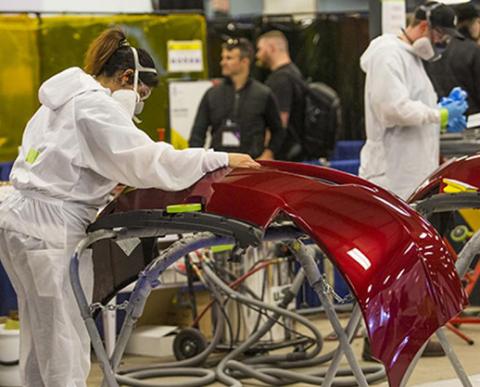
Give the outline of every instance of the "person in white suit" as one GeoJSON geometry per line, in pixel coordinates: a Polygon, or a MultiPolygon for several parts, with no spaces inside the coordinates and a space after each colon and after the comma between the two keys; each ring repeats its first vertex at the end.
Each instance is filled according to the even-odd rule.
{"type": "Polygon", "coordinates": [[[460,131],[465,128],[460,127],[465,121],[462,117],[468,106],[463,102],[454,102],[441,109],[437,106],[437,96],[424,68],[422,60],[429,61],[437,59],[452,36],[458,35],[455,25],[455,12],[449,7],[439,2],[429,2],[417,8],[409,26],[398,35],[385,34],[373,40],[361,58],[361,68],[366,73],[365,98],[366,142],[361,152],[359,175],[391,191],[406,200],[416,187],[439,166],[440,128],[444,127],[449,131],[460,131]]]}
{"type": "MultiPolygon", "coordinates": [[[[120,29],[110,29],[102,33],[91,45],[87,53],[85,71],[79,68],[70,68],[48,79],[39,89],[39,98],[42,105],[29,122],[25,130],[19,155],[14,164],[11,175],[14,191],[0,206],[0,257],[18,296],[21,342],[20,366],[22,375],[22,385],[28,387],[85,387],[90,365],[90,345],[88,335],[75,302],[68,277],[68,262],[75,246],[85,235],[85,229],[95,217],[99,207],[105,204],[110,192],[119,183],[142,188],[153,187],[171,191],[185,189],[209,172],[226,166],[235,167],[258,168],[258,164],[247,155],[210,152],[200,149],[175,150],[169,144],[153,141],[132,122],[133,115],[140,112],[143,102],[158,81],[154,63],[150,55],[144,50],[131,47],[120,29]]],[[[82,283],[91,293],[93,289],[93,276],[91,260],[83,260],[81,268],[82,283]]]]}

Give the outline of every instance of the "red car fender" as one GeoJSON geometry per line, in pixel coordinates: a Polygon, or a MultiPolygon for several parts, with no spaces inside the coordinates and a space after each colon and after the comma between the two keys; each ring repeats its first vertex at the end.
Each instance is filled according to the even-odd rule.
{"type": "Polygon", "coordinates": [[[370,338],[373,355],[384,363],[391,386],[399,386],[408,367],[416,353],[434,332],[462,310],[466,299],[452,259],[434,228],[407,205],[395,196],[363,179],[330,169],[295,163],[267,162],[260,170],[244,169],[223,169],[210,174],[188,189],[180,192],[167,192],[153,189],[132,191],[121,196],[107,207],[104,214],[140,209],[164,208],[171,204],[202,202],[206,212],[238,219],[258,226],[265,230],[280,214],[287,215],[323,249],[346,280],[360,305],[370,338]]]}
{"type": "Polygon", "coordinates": [[[472,155],[451,159],[442,165],[418,187],[408,200],[409,203],[424,199],[434,194],[442,192],[444,187],[443,178],[451,179],[459,181],[478,188],[480,189],[480,155],[472,155]]]}

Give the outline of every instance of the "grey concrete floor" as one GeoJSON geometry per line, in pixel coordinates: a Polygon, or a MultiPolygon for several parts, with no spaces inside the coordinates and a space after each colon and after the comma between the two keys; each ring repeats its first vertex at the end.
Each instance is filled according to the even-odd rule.
{"type": "MultiPolygon", "coordinates": [[[[415,369],[407,386],[415,386],[423,384],[428,384],[424,387],[452,387],[461,386],[460,382],[448,381],[456,377],[455,373],[446,357],[438,358],[422,358],[415,369]]],[[[457,336],[447,330],[447,336],[450,342],[468,374],[472,376],[472,384],[480,387],[480,325],[464,325],[461,331],[470,336],[477,343],[472,346],[467,344],[457,336]]],[[[88,387],[97,387],[101,385],[101,371],[95,361],[92,366],[92,370],[88,382],[88,387]]],[[[147,364],[152,363],[155,359],[136,356],[128,356],[123,359],[124,366],[130,366],[138,364],[147,364]]],[[[311,319],[316,323],[320,330],[325,336],[332,331],[328,321],[320,316],[311,319]]],[[[356,339],[353,344],[354,352],[360,357],[363,344],[361,339],[356,339]]],[[[336,342],[326,342],[322,353],[336,346],[336,342]]],[[[254,381],[250,382],[246,381],[244,387],[255,386],[262,386],[262,384],[254,381]]],[[[186,380],[179,378],[165,378],[163,382],[186,380]]],[[[298,383],[291,386],[299,387],[310,385],[298,383]]],[[[223,384],[215,383],[210,385],[211,387],[224,386],[223,384]]],[[[383,387],[389,386],[384,382],[376,385],[383,387]]],[[[361,362],[366,365],[372,363],[361,362]]],[[[301,371],[308,372],[308,369],[301,371]]],[[[170,359],[160,359],[166,361],[170,359]]]]}

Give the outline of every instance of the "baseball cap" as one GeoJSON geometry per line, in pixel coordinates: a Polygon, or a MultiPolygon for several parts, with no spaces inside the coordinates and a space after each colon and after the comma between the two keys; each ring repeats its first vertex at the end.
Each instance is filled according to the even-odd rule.
{"type": "Polygon", "coordinates": [[[472,2],[468,2],[466,3],[462,3],[455,6],[454,7],[458,20],[459,23],[468,20],[474,19],[480,17],[480,13],[472,2]]]}
{"type": "Polygon", "coordinates": [[[463,37],[458,31],[456,27],[457,17],[453,8],[441,3],[433,1],[430,1],[425,4],[418,7],[415,12],[415,18],[418,20],[429,20],[432,27],[438,29],[444,33],[454,37],[463,37]]]}

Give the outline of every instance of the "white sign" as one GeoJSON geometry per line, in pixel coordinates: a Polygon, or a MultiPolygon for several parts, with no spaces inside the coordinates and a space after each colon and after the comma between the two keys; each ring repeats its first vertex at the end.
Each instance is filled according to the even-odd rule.
{"type": "Polygon", "coordinates": [[[406,25],[406,7],[405,0],[382,0],[382,33],[387,33],[398,34],[406,25]]]}
{"type": "Polygon", "coordinates": [[[311,13],[315,13],[317,10],[317,0],[294,0],[296,1],[288,0],[264,0],[263,4],[263,14],[288,14],[311,13]]]}
{"type": "Polygon", "coordinates": [[[206,91],[212,86],[212,81],[173,81],[169,83],[169,110],[171,134],[171,142],[174,147],[178,149],[183,149],[188,147],[188,142],[196,114],[201,100],[206,91]]]}
{"type": "Polygon", "coordinates": [[[200,72],[204,70],[203,59],[202,40],[178,41],[169,40],[167,44],[168,60],[168,72],[200,72]]]}

